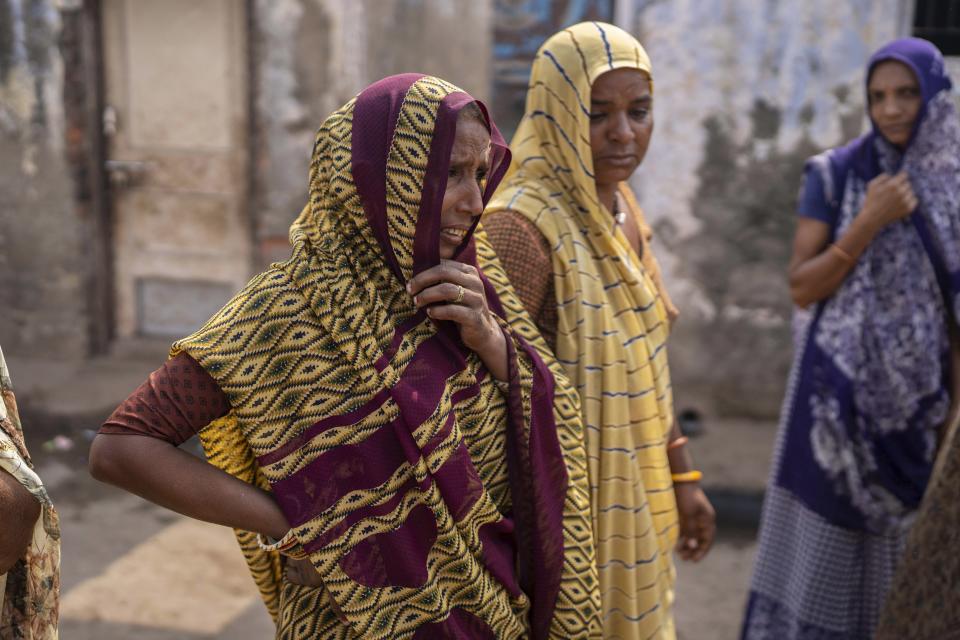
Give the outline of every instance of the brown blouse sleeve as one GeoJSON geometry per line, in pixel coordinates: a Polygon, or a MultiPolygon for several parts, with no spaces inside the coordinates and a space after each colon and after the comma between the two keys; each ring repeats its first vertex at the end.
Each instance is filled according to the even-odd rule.
{"type": "Polygon", "coordinates": [[[156,370],[120,405],[100,428],[99,433],[150,436],[178,445],[184,442],[212,421],[225,415],[230,409],[229,401],[212,377],[189,355],[181,353],[156,370]]]}
{"type": "Polygon", "coordinates": [[[546,239],[536,226],[520,213],[507,210],[488,214],[483,219],[483,227],[516,292],[551,349],[555,351],[558,320],[558,315],[553,274],[552,251],[546,239]]]}

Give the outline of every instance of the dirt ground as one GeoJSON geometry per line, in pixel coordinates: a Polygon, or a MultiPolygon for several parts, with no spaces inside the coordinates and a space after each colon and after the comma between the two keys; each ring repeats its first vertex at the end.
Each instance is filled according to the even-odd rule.
{"type": "Polygon", "coordinates": [[[736,640],[746,600],[755,549],[753,533],[745,530],[735,530],[721,533],[715,546],[707,557],[698,564],[678,563],[678,577],[675,613],[679,640],[736,640]]]}

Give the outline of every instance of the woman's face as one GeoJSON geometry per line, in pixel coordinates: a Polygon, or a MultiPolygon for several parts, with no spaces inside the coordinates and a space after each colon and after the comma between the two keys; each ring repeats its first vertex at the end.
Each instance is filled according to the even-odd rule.
{"type": "Polygon", "coordinates": [[[643,160],[648,147],[653,128],[652,97],[649,80],[644,73],[636,69],[616,69],[603,74],[594,81],[591,91],[590,138],[596,184],[601,185],[614,184],[628,179],[643,160]]]}
{"type": "Polygon", "coordinates": [[[891,143],[901,148],[908,143],[916,120],[922,104],[921,90],[918,81],[910,68],[898,61],[884,61],[875,66],[869,80],[868,87],[869,113],[882,135],[891,143]]]}
{"type": "Polygon", "coordinates": [[[475,218],[481,214],[483,209],[482,192],[488,168],[490,136],[484,124],[474,117],[461,115],[458,121],[450,161],[448,177],[442,205],[440,221],[440,241],[439,254],[442,259],[451,259],[472,226],[475,218]]]}

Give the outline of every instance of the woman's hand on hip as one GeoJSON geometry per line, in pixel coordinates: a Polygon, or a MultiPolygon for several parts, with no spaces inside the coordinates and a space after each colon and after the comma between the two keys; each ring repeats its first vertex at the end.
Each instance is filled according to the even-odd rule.
{"type": "Polygon", "coordinates": [[[323,579],[309,559],[287,559],[284,571],[285,576],[288,582],[304,586],[317,587],[323,585],[323,579]]]}
{"type": "Polygon", "coordinates": [[[441,260],[440,264],[418,274],[407,283],[407,290],[414,298],[414,302],[418,308],[425,309],[428,316],[435,320],[451,321],[457,325],[461,339],[466,346],[477,354],[499,379],[505,379],[506,362],[505,357],[506,352],[505,337],[496,319],[488,306],[482,280],[476,267],[451,260],[441,260]]]}

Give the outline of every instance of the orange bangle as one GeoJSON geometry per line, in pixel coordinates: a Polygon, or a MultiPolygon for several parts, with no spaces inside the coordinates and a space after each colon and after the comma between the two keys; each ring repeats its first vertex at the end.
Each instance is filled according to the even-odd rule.
{"type": "Polygon", "coordinates": [[[850,254],[840,247],[835,243],[831,243],[828,248],[830,250],[838,257],[849,265],[854,266],[857,262],[855,258],[850,254]]]}
{"type": "Polygon", "coordinates": [[[689,441],[689,437],[685,436],[681,436],[668,443],[667,449],[668,451],[684,446],[689,441]]]}

